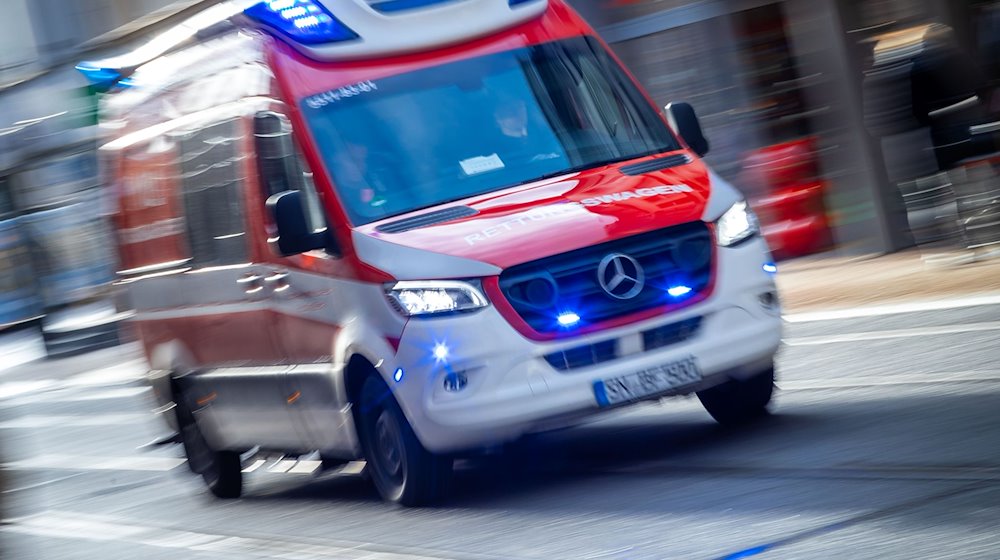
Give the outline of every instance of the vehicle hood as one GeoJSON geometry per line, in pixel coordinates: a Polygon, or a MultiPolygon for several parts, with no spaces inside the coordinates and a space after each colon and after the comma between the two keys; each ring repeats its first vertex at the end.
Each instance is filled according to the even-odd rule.
{"type": "Polygon", "coordinates": [[[710,171],[699,159],[691,158],[691,163],[638,175],[626,175],[620,171],[621,165],[637,163],[632,161],[552,178],[403,215],[366,225],[355,230],[357,234],[406,247],[480,262],[504,269],[520,263],[657,229],[703,219],[711,191],[710,171]],[[471,216],[394,233],[379,231],[401,221],[450,208],[465,206],[476,212],[471,216]]]}

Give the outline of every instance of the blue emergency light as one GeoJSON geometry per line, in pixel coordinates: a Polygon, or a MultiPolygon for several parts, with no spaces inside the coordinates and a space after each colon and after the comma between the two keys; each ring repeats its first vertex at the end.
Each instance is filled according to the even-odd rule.
{"type": "Polygon", "coordinates": [[[577,313],[570,311],[561,313],[557,318],[557,321],[561,327],[568,328],[574,326],[581,321],[581,317],[577,313]]]}
{"type": "Polygon", "coordinates": [[[244,10],[244,14],[260,23],[277,30],[297,42],[310,45],[345,41],[357,39],[359,36],[331,14],[324,6],[312,0],[265,0],[244,10]]]}
{"type": "Polygon", "coordinates": [[[75,67],[90,83],[96,89],[100,91],[105,91],[111,88],[121,79],[121,75],[117,70],[109,68],[104,68],[89,62],[82,62],[75,67]]]}
{"type": "Polygon", "coordinates": [[[677,286],[672,286],[667,289],[669,295],[675,298],[679,298],[685,296],[689,294],[693,291],[692,288],[684,285],[675,285],[677,286]]]}

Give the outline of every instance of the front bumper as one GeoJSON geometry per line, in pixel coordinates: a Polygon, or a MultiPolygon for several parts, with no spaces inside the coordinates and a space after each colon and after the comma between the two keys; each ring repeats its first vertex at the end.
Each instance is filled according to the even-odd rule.
{"type": "Polygon", "coordinates": [[[408,322],[396,358],[381,367],[423,445],[435,452],[455,451],[494,444],[601,412],[593,390],[594,381],[635,372],[694,355],[705,378],[701,384],[684,388],[686,394],[736,378],[745,378],[770,367],[781,338],[781,321],[778,305],[761,302],[776,293],[773,278],[761,268],[770,258],[766,245],[759,237],[733,248],[718,248],[715,287],[709,298],[674,312],[640,322],[564,340],[541,342],[525,339],[492,307],[473,314],[408,322]],[[616,359],[562,371],[550,365],[545,356],[559,351],[611,340],[618,346],[616,359]],[[644,352],[643,333],[658,327],[697,317],[701,319],[698,331],[683,341],[644,352]],[[448,376],[461,376],[466,386],[457,392],[445,388],[448,376]],[[435,357],[434,348],[443,345],[449,350],[446,358],[435,357]],[[398,367],[405,374],[398,383],[392,378],[398,367]]]}

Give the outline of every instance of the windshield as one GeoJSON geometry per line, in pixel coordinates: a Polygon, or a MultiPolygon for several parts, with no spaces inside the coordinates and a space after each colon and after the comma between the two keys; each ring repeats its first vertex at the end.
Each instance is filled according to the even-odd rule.
{"type": "Polygon", "coordinates": [[[581,37],[451,63],[317,94],[302,100],[301,107],[352,222],[359,226],[379,219],[568,172],[679,148],[666,125],[595,39],[581,37]]]}

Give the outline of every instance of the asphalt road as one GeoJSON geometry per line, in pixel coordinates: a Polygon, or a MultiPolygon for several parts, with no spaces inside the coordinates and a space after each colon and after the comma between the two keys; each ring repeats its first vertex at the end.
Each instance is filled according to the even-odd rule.
{"type": "Polygon", "coordinates": [[[185,467],[178,448],[136,449],[161,433],[148,414],[148,392],[134,380],[142,368],[130,346],[65,360],[12,365],[30,355],[30,339],[8,340],[0,372],[0,444],[6,466],[5,522],[0,528],[0,555],[5,559],[331,558],[344,559],[556,559],[771,558],[1000,558],[1000,304],[843,318],[807,316],[788,324],[779,363],[779,388],[773,416],[749,428],[728,431],[715,425],[695,399],[676,399],[631,409],[584,426],[533,438],[500,455],[459,464],[455,498],[444,507],[408,511],[383,504],[363,477],[348,473],[315,474],[313,462],[274,461],[255,467],[244,498],[228,502],[211,499],[185,467]]]}

